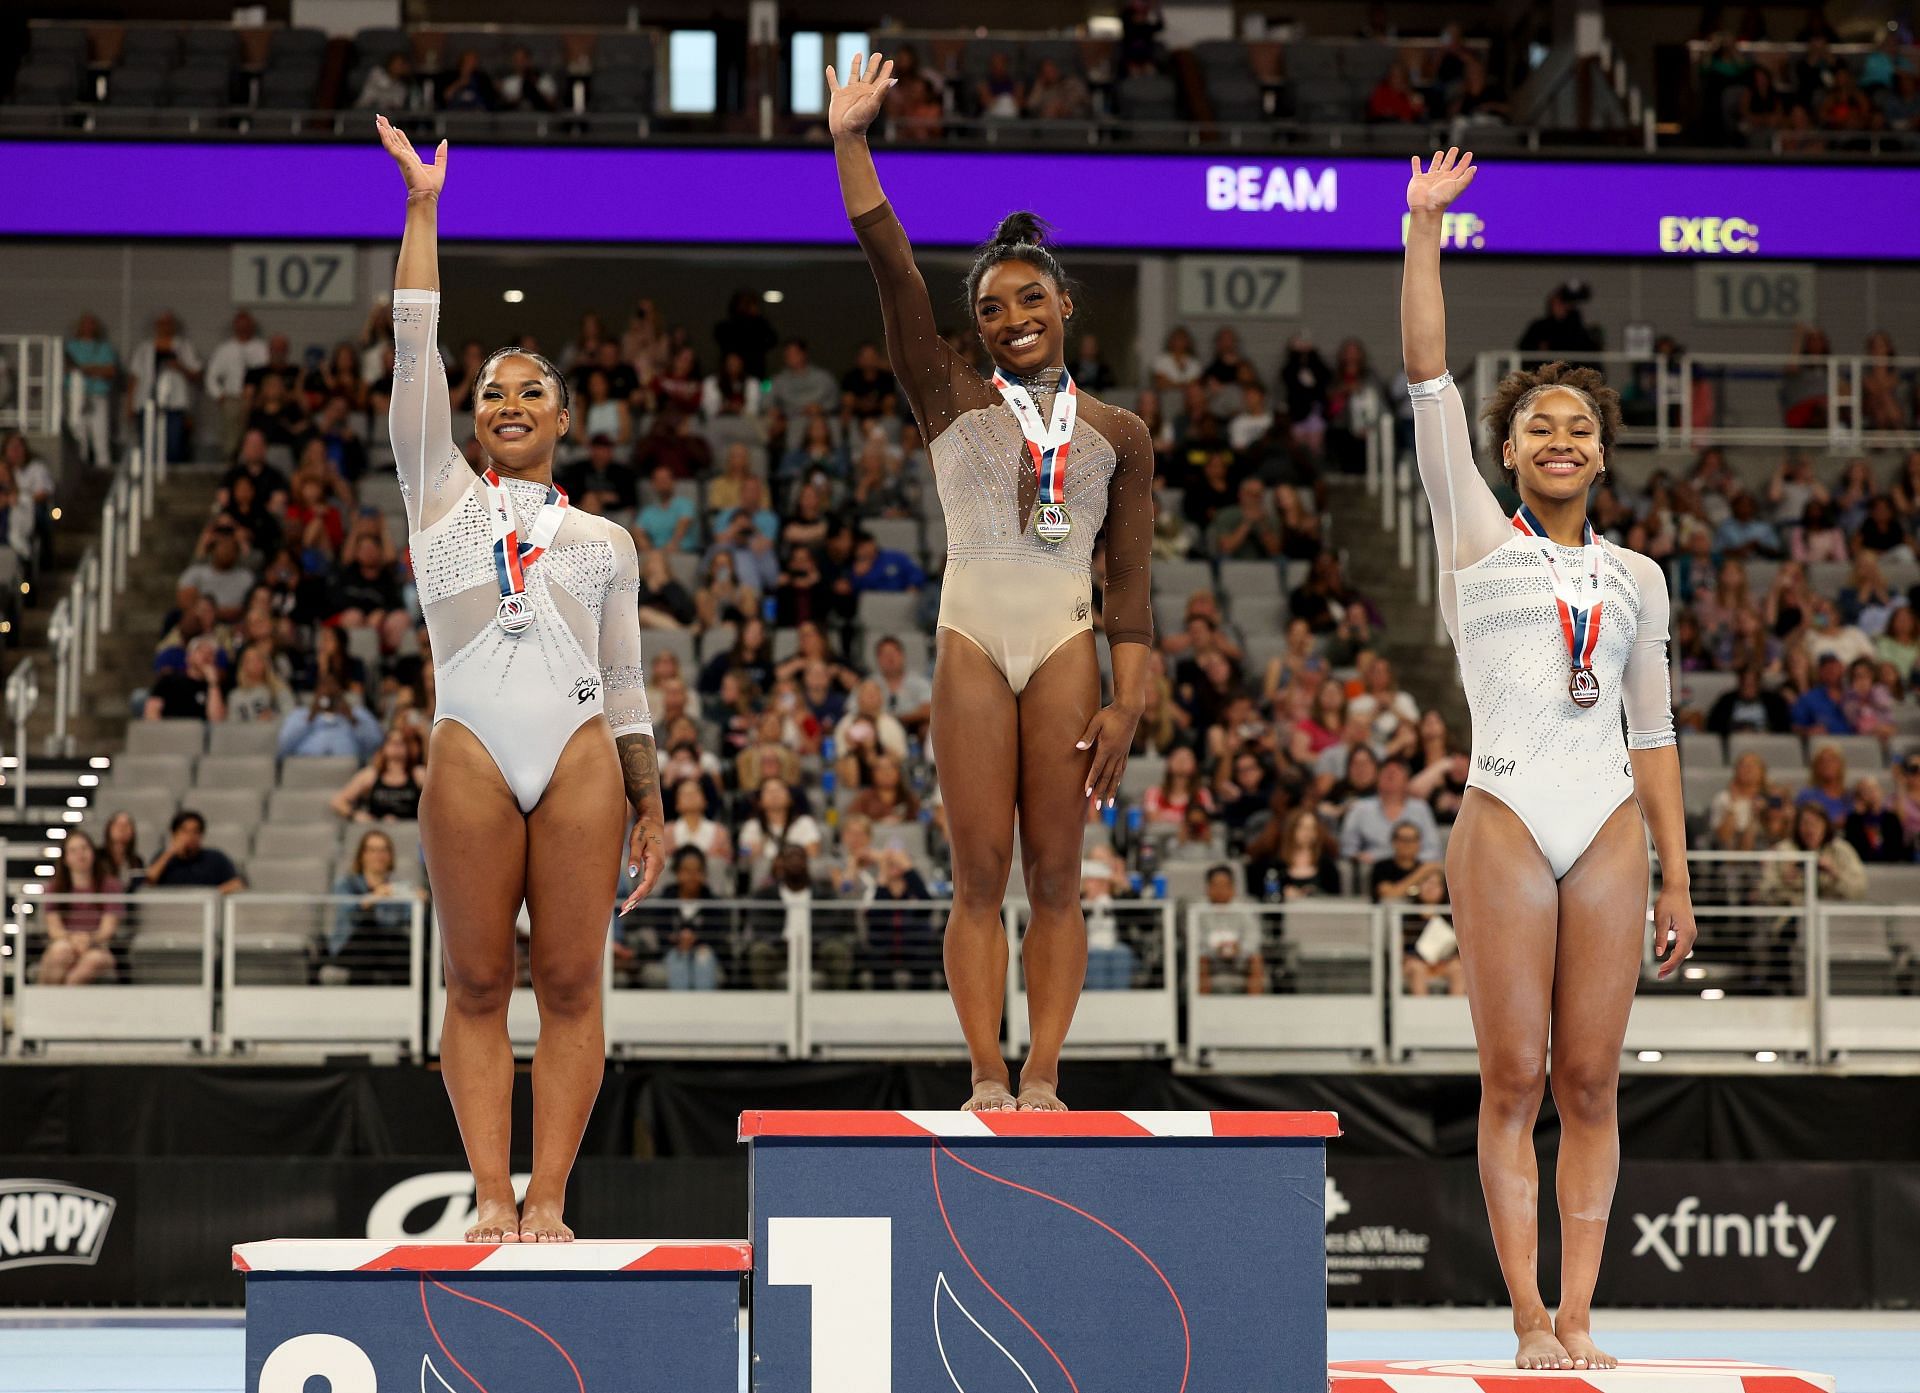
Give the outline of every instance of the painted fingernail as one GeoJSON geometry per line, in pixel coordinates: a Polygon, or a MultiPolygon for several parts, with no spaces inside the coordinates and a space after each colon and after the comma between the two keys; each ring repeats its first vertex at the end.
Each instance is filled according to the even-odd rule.
{"type": "Polygon", "coordinates": [[[1085,796],[1092,798],[1092,791],[1090,785],[1084,790],[1085,796]]]}
{"type": "Polygon", "coordinates": [[[1081,750],[1086,750],[1089,746],[1088,741],[1083,740],[1076,743],[1076,749],[1081,750]]]}

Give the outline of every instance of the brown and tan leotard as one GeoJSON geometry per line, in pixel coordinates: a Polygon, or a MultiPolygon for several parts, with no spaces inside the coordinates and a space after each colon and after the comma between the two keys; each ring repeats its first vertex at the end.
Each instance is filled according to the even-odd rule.
{"type": "MultiPolygon", "coordinates": [[[[1091,628],[1091,561],[1097,535],[1107,539],[1103,610],[1109,645],[1153,642],[1148,566],[1152,539],[1153,452],[1150,434],[1136,415],[1081,393],[1068,459],[1064,501],[1072,517],[1072,533],[1056,546],[1041,539],[1031,527],[1038,485],[1020,424],[991,382],[941,339],[927,288],[900,223],[887,202],[852,220],[877,282],[891,363],[928,447],[947,527],[947,555],[938,623],[984,650],[1017,695],[1046,658],[1072,637],[1091,628]]],[[[1021,379],[1044,420],[1050,411],[1059,371],[1053,368],[1037,379],[1021,379]]]]}

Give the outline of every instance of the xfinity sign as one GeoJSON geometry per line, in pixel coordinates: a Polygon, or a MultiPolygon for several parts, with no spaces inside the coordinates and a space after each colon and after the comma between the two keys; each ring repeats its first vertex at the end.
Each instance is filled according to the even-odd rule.
{"type": "Polygon", "coordinates": [[[1631,1251],[1634,1258],[1652,1254],[1671,1272],[1682,1272],[1688,1258],[1759,1258],[1773,1256],[1797,1260],[1797,1271],[1807,1273],[1814,1267],[1833,1232],[1837,1219],[1831,1214],[1818,1218],[1791,1212],[1786,1201],[1779,1201],[1770,1212],[1754,1215],[1700,1212],[1698,1196],[1685,1196],[1670,1213],[1632,1215],[1640,1236],[1631,1251]]]}
{"type": "Polygon", "coordinates": [[[1210,211],[1268,212],[1277,209],[1288,212],[1335,212],[1339,203],[1337,170],[1329,165],[1314,171],[1302,166],[1214,165],[1206,169],[1206,200],[1210,211]]]}
{"type": "Polygon", "coordinates": [[[56,1264],[92,1266],[99,1258],[116,1205],[114,1198],[59,1181],[40,1179],[0,1180],[0,1269],[56,1264]]]}

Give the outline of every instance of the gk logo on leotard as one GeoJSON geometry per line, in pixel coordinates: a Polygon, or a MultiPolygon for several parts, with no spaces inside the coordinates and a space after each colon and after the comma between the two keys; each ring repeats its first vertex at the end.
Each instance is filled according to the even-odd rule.
{"type": "Polygon", "coordinates": [[[575,683],[570,694],[579,704],[586,704],[597,698],[600,693],[600,680],[593,676],[581,676],[575,683]]]}
{"type": "Polygon", "coordinates": [[[1090,611],[1090,601],[1084,597],[1077,600],[1074,607],[1072,617],[1075,623],[1088,619],[1090,611]]]}
{"type": "Polygon", "coordinates": [[[1510,758],[1500,758],[1483,754],[1476,761],[1480,770],[1496,777],[1502,777],[1514,772],[1518,762],[1510,758]]]}

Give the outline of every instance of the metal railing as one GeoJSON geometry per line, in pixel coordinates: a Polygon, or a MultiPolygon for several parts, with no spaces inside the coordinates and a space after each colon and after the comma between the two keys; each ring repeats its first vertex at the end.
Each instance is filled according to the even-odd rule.
{"type": "Polygon", "coordinates": [[[63,340],[57,335],[0,335],[0,430],[13,429],[31,435],[56,435],[63,429],[66,417],[67,371],[63,340]]]}
{"type": "MultiPolygon", "coordinates": [[[[446,1000],[441,939],[421,900],[404,897],[369,908],[354,897],[152,890],[108,896],[54,895],[31,879],[14,885],[3,941],[15,1012],[9,1054],[86,1047],[230,1055],[276,1050],[388,1049],[415,1057],[438,1055],[446,1000]],[[50,982],[52,942],[47,916],[61,913],[95,943],[111,944],[112,964],[92,963],[83,986],[50,982]]],[[[1280,903],[1182,904],[1174,900],[1107,901],[1087,906],[1094,945],[1067,1053],[1176,1057],[1195,1067],[1473,1068],[1475,1042],[1449,906],[1314,898],[1280,903]]],[[[613,1056],[960,1058],[965,1048],[940,965],[947,901],[660,900],[620,921],[602,956],[607,1048],[613,1056]]],[[[1920,1033],[1920,904],[1871,904],[1821,899],[1814,854],[1690,852],[1700,933],[1694,956],[1663,980],[1651,952],[1652,879],[1639,983],[1623,1046],[1625,1067],[1822,1068],[1856,1059],[1909,1060],[1920,1033]]],[[[1016,1058],[1030,1043],[1020,957],[1027,907],[1008,905],[1002,918],[1011,951],[1003,1045],[1016,1058]]],[[[531,1053],[540,1026],[524,951],[507,1025],[517,1053],[531,1053]]]]}
{"type": "MultiPolygon", "coordinates": [[[[74,752],[70,724],[80,711],[84,679],[97,671],[101,636],[113,633],[117,600],[129,581],[129,562],[141,552],[145,522],[153,513],[157,484],[164,481],[167,469],[159,414],[149,403],[139,415],[139,439],[116,468],[103,503],[98,534],[84,552],[65,593],[56,600],[48,624],[48,659],[53,672],[54,698],[46,752],[65,755],[74,752]]],[[[14,719],[21,732],[18,751],[20,787],[24,790],[27,758],[23,717],[15,710],[14,719]]]]}
{"type": "MultiPolygon", "coordinates": [[[[1542,354],[1502,350],[1483,352],[1476,359],[1475,389],[1477,401],[1485,402],[1506,372],[1560,358],[1600,368],[1629,401],[1629,422],[1620,432],[1619,443],[1689,450],[1706,446],[1775,446],[1841,453],[1920,446],[1920,423],[1913,420],[1905,382],[1901,385],[1900,426],[1869,426],[1864,405],[1869,374],[1880,368],[1911,378],[1920,371],[1920,357],[1871,358],[1865,355],[1798,356],[1789,354],[1687,353],[1670,356],[1613,352],[1542,354]],[[1803,405],[1807,425],[1787,425],[1785,407],[1803,405]],[[1784,400],[1790,390],[1812,388],[1794,402],[1784,400]],[[1644,419],[1650,401],[1652,422],[1644,419]]],[[[1495,447],[1482,423],[1477,441],[1484,451],[1495,447]]]]}

